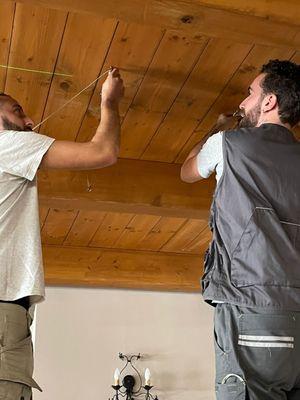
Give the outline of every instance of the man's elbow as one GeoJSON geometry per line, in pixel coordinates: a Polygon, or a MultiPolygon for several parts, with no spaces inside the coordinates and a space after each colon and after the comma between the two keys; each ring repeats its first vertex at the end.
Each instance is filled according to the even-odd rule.
{"type": "Polygon", "coordinates": [[[118,158],[117,154],[112,154],[114,155],[110,155],[107,159],[107,166],[111,166],[117,163],[118,158]]]}
{"type": "Polygon", "coordinates": [[[95,164],[95,168],[99,168],[108,167],[113,165],[117,163],[118,157],[119,152],[118,149],[113,149],[113,150],[106,152],[98,157],[97,158],[95,164]]]}
{"type": "Polygon", "coordinates": [[[188,183],[193,183],[197,181],[198,180],[194,178],[184,174],[181,174],[180,177],[183,182],[188,183]]]}
{"type": "Polygon", "coordinates": [[[202,179],[202,177],[197,173],[192,172],[190,169],[186,168],[185,169],[184,166],[181,169],[180,176],[181,180],[186,183],[194,183],[202,179]]]}
{"type": "Polygon", "coordinates": [[[181,168],[180,175],[181,180],[186,183],[192,183],[193,181],[191,179],[190,172],[188,168],[187,169],[185,165],[184,164],[181,168]]]}
{"type": "Polygon", "coordinates": [[[180,178],[183,182],[190,183],[188,175],[185,173],[186,172],[182,170],[184,169],[181,169],[180,176],[180,178]]]}

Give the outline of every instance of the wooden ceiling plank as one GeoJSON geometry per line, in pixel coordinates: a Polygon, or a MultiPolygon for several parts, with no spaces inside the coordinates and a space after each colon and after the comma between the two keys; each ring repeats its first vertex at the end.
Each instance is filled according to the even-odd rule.
{"type": "Polygon", "coordinates": [[[71,210],[66,210],[50,209],[42,229],[41,236],[43,244],[58,245],[62,244],[67,235],[78,214],[78,210],[70,209],[71,210]]]}
{"type": "Polygon", "coordinates": [[[95,234],[98,228],[101,224],[106,214],[105,212],[89,211],[80,211],[72,227],[64,241],[62,245],[71,246],[87,246],[95,234]]]}
{"type": "Polygon", "coordinates": [[[88,175],[92,190],[87,192],[87,173],[83,171],[39,171],[39,190],[40,204],[49,208],[125,212],[129,213],[205,219],[208,215],[215,183],[213,178],[202,184],[193,185],[185,183],[180,180],[180,166],[175,164],[120,159],[117,164],[111,167],[94,171],[89,171],[88,175]]]}
{"type": "Polygon", "coordinates": [[[200,142],[203,137],[207,134],[207,131],[201,130],[197,128],[197,129],[193,131],[188,140],[182,148],[178,155],[177,156],[175,162],[178,163],[182,164],[184,162],[192,148],[198,143],[200,142]]]}
{"type": "Polygon", "coordinates": [[[156,224],[160,220],[160,216],[148,215],[136,215],[127,225],[122,233],[114,245],[115,248],[132,249],[136,249],[138,244],[149,232],[156,224]]]}
{"type": "Polygon", "coordinates": [[[164,251],[169,252],[175,251],[176,252],[184,252],[188,245],[190,243],[205,229],[208,223],[206,220],[200,220],[190,219],[177,233],[177,234],[170,239],[160,250],[164,252],[164,251]]]}
{"type": "MultiPolygon", "coordinates": [[[[14,18],[15,12],[15,7],[16,7],[15,3],[7,2],[0,2],[0,17],[1,21],[0,28],[0,64],[3,66],[7,66],[9,61],[9,54],[11,43],[11,39],[12,35],[14,18]]],[[[0,69],[0,91],[4,92],[7,73],[7,69],[2,67],[0,69]]]]}
{"type": "Polygon", "coordinates": [[[199,292],[200,288],[199,281],[202,274],[202,269],[199,256],[150,252],[143,252],[109,249],[96,249],[75,247],[43,246],[46,284],[50,285],[107,287],[136,289],[176,291],[199,292]]]}
{"type": "Polygon", "coordinates": [[[268,45],[279,45],[298,48],[300,43],[299,28],[300,5],[297,0],[287,3],[283,0],[270,1],[266,0],[256,0],[254,7],[250,6],[246,0],[240,0],[237,4],[232,0],[228,6],[221,0],[213,5],[207,2],[188,0],[190,1],[151,0],[144,2],[137,0],[116,0],[108,2],[104,0],[20,0],[18,1],[54,8],[78,12],[86,12],[129,22],[160,26],[169,29],[181,29],[185,31],[216,37],[222,37],[251,44],[256,43],[268,45]]]}
{"type": "Polygon", "coordinates": [[[204,36],[189,36],[181,32],[175,31],[167,31],[164,36],[154,56],[140,88],[130,107],[159,112],[165,112],[169,109],[169,104],[177,94],[179,89],[186,80],[208,43],[208,38],[204,36]]]}
{"type": "MultiPolygon", "coordinates": [[[[83,88],[96,79],[103,65],[105,56],[110,45],[111,39],[116,28],[116,21],[101,18],[96,16],[92,16],[77,14],[71,14],[68,19],[59,56],[57,61],[56,72],[73,75],[70,77],[55,75],[53,79],[47,103],[44,114],[46,117],[56,110],[60,107],[83,88]]],[[[43,133],[60,140],[74,140],[76,137],[94,89],[95,85],[85,91],[64,108],[54,117],[45,122],[41,129],[43,133]]]]}
{"type": "Polygon", "coordinates": [[[183,85],[208,42],[208,38],[204,37],[189,37],[185,34],[168,30],[163,38],[144,79],[130,107],[130,109],[122,124],[122,143],[120,156],[124,158],[139,158],[147,146],[153,135],[174,101],[183,85]]]}
{"type": "Polygon", "coordinates": [[[236,43],[222,39],[212,39],[199,59],[189,78],[180,92],[175,102],[146,149],[141,158],[143,159],[169,162],[173,162],[195,128],[207,112],[222,90],[226,85],[245,58],[251,49],[251,45],[236,43]]]}
{"type": "Polygon", "coordinates": [[[40,206],[39,209],[39,216],[40,224],[41,230],[44,224],[50,209],[47,207],[40,206]]]}
{"type": "MultiPolygon", "coordinates": [[[[141,83],[146,71],[161,40],[163,35],[163,29],[135,24],[128,24],[120,22],[117,28],[103,67],[102,72],[108,69],[111,65],[119,68],[124,82],[125,90],[125,94],[120,103],[120,114],[122,118],[126,113],[141,83]]],[[[99,123],[100,115],[100,102],[99,95],[103,81],[102,79],[98,84],[90,103],[82,125],[78,134],[77,141],[86,141],[91,139],[99,123]]]]}
{"type": "Polygon", "coordinates": [[[199,254],[203,254],[208,247],[209,244],[212,238],[212,234],[208,226],[207,226],[199,233],[200,234],[184,247],[183,251],[186,253],[199,254]]]}
{"type": "MultiPolygon", "coordinates": [[[[67,16],[65,12],[30,6],[30,5],[17,4],[15,15],[13,33],[8,64],[13,67],[38,70],[52,73],[53,72],[67,16]]],[[[5,92],[16,98],[23,107],[26,113],[35,121],[39,121],[42,115],[52,77],[52,75],[48,74],[9,69],[7,73],[5,92]]]]}
{"type": "Polygon", "coordinates": [[[300,64],[300,51],[296,51],[298,52],[295,52],[295,55],[294,53],[291,59],[291,61],[296,62],[294,63],[300,64]]]}
{"type": "Polygon", "coordinates": [[[140,250],[144,250],[159,251],[160,248],[175,235],[186,222],[187,220],[183,218],[174,218],[162,217],[158,222],[148,233],[136,246],[136,249],[140,250]]]}
{"type": "Polygon", "coordinates": [[[134,218],[134,214],[122,213],[107,213],[101,224],[97,230],[95,234],[91,239],[89,243],[89,247],[104,247],[108,248],[113,247],[130,221],[134,218]]]}

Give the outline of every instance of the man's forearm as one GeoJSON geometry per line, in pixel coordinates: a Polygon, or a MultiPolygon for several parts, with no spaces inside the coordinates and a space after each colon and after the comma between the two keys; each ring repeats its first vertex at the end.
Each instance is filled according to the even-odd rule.
{"type": "Polygon", "coordinates": [[[120,121],[118,103],[107,100],[101,103],[101,119],[95,135],[94,136],[91,141],[95,144],[99,145],[103,150],[103,146],[105,146],[106,150],[112,153],[117,156],[119,152],[120,144],[120,121]]]}

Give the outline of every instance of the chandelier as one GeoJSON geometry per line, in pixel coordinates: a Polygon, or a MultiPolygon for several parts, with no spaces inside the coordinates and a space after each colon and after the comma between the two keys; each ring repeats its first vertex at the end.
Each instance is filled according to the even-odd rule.
{"type": "Polygon", "coordinates": [[[119,353],[119,358],[126,363],[122,370],[116,369],[114,375],[114,385],[111,386],[115,391],[114,396],[110,400],[120,400],[120,398],[125,398],[125,400],[133,400],[144,397],[145,400],[159,400],[157,396],[154,397],[150,392],[153,387],[151,384],[151,374],[148,368],[145,371],[145,381],[143,386],[142,378],[140,373],[133,363],[141,358],[141,354],[135,355],[124,355],[123,353],[119,353]],[[138,381],[134,376],[130,374],[125,375],[126,369],[131,367],[135,371],[138,377],[138,381]]]}

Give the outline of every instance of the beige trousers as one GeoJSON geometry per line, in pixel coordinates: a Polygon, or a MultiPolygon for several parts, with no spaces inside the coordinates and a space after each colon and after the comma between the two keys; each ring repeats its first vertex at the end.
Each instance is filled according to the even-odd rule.
{"type": "Polygon", "coordinates": [[[33,368],[33,354],[30,327],[32,320],[25,308],[19,305],[7,303],[0,303],[0,400],[30,400],[32,397],[32,387],[41,390],[32,378],[33,368]]]}

